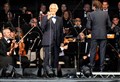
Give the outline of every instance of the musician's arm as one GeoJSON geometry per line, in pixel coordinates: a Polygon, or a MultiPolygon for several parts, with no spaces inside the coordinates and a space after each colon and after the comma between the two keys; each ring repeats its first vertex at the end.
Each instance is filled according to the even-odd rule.
{"type": "Polygon", "coordinates": [[[120,26],[114,26],[112,30],[115,32],[120,32],[120,26]]]}

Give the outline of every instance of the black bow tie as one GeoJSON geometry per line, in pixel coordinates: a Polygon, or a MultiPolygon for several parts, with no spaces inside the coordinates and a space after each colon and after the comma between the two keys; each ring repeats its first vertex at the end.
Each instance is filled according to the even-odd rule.
{"type": "Polygon", "coordinates": [[[56,16],[51,17],[54,18],[56,19],[56,16]]]}

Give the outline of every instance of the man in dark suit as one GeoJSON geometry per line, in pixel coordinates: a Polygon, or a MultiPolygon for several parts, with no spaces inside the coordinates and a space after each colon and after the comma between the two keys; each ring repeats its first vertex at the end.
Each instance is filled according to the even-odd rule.
{"type": "MultiPolygon", "coordinates": [[[[84,3],[83,9],[84,10],[80,11],[80,15],[79,15],[81,19],[82,25],[84,28],[86,26],[87,20],[87,15],[90,11],[91,13],[91,8],[90,4],[86,3],[85,5],[84,3]]],[[[77,13],[78,13],[78,12],[77,11],[77,13]]]]}
{"type": "Polygon", "coordinates": [[[51,64],[53,68],[57,68],[58,66],[58,61],[59,51],[60,45],[64,45],[62,44],[61,44],[63,40],[63,27],[62,18],[61,18],[57,16],[56,17],[56,13],[58,9],[58,8],[57,4],[53,3],[49,6],[49,10],[50,10],[47,14],[47,16],[44,16],[42,19],[41,28],[42,28],[44,32],[43,36],[42,43],[45,53],[44,62],[43,61],[44,65],[44,70],[48,72],[48,74],[51,70],[50,69],[51,64]],[[50,64],[51,60],[50,61],[51,57],[53,57],[52,60],[53,58],[53,62],[54,63],[50,64]]]}
{"type": "Polygon", "coordinates": [[[10,50],[11,43],[9,39],[10,39],[10,30],[7,28],[6,27],[3,31],[3,37],[0,41],[0,68],[4,68],[6,66],[10,64],[12,64],[12,59],[10,55],[11,55],[10,50]]]}
{"type": "Polygon", "coordinates": [[[101,3],[98,1],[93,1],[93,10],[95,10],[88,15],[87,23],[86,27],[90,29],[91,29],[92,33],[91,31],[92,38],[91,36],[91,41],[90,56],[90,66],[93,67],[94,65],[94,60],[96,53],[97,45],[99,45],[100,53],[100,71],[103,71],[104,67],[104,62],[105,54],[107,39],[107,31],[106,26],[108,25],[110,28],[111,24],[110,19],[108,13],[104,11],[101,10],[101,3]]]}
{"type": "Polygon", "coordinates": [[[113,11],[114,10],[109,9],[109,3],[107,1],[103,1],[102,4],[102,10],[108,12],[108,14],[110,18],[111,22],[114,14],[113,11]]]}

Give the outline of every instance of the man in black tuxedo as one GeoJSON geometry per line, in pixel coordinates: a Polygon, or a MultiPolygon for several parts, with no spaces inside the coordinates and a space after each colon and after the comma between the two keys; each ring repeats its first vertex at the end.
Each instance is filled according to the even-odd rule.
{"type": "Polygon", "coordinates": [[[64,45],[62,44],[61,44],[63,40],[63,27],[62,18],[61,18],[57,16],[56,17],[56,13],[58,9],[58,7],[56,3],[52,3],[49,7],[49,12],[48,12],[46,17],[45,15],[42,19],[41,28],[42,28],[44,32],[43,36],[42,43],[45,53],[44,62],[43,61],[44,65],[44,70],[48,72],[48,74],[51,70],[50,71],[50,66],[52,65],[53,69],[54,68],[57,68],[58,66],[58,61],[59,51],[60,45],[64,45]],[[52,56],[53,58],[52,57],[53,61],[52,64],[51,64],[50,65],[51,59],[52,56]]]}
{"type": "Polygon", "coordinates": [[[109,26],[110,28],[111,24],[110,19],[108,13],[104,11],[101,10],[101,2],[99,1],[93,1],[93,9],[94,11],[89,14],[88,17],[87,23],[86,27],[90,29],[91,29],[91,37],[92,35],[91,39],[91,43],[90,54],[90,66],[93,67],[94,65],[94,60],[96,53],[97,45],[99,45],[100,53],[100,71],[103,71],[104,67],[104,61],[106,48],[107,38],[107,31],[106,26],[109,26]]]}
{"type": "Polygon", "coordinates": [[[0,41],[0,68],[4,68],[6,66],[12,64],[12,59],[10,55],[11,55],[10,49],[11,43],[10,39],[9,41],[10,37],[10,30],[7,28],[6,27],[3,31],[3,37],[0,41]]]}

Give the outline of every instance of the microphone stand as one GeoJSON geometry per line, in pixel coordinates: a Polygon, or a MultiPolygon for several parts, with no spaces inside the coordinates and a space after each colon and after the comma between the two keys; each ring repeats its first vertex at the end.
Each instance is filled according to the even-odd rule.
{"type": "MultiPolygon", "coordinates": [[[[79,49],[79,47],[80,45],[78,40],[77,42],[77,49],[78,53],[77,51],[78,59],[78,63],[79,61],[79,53],[80,55],[79,49]]],[[[77,72],[78,69],[77,69],[79,65],[77,67],[77,56],[75,56],[74,60],[75,64],[74,62],[75,65],[74,66],[77,72]]],[[[71,21],[71,20],[68,21],[71,23],[72,27],[75,31],[77,34],[78,36],[79,34],[77,30],[76,30],[72,22],[71,21]]],[[[78,39],[79,40],[79,36],[78,39]]]]}
{"type": "MultiPolygon", "coordinates": [[[[18,26],[20,29],[20,16],[18,16],[18,26]]],[[[21,64],[21,57],[19,53],[19,57],[20,65],[20,69],[22,67],[21,64]]],[[[20,35],[20,31],[19,33],[18,31],[18,35],[20,35]]],[[[20,41],[20,36],[19,37],[19,41],[18,44],[20,41]]]]}
{"type": "Polygon", "coordinates": [[[50,39],[49,52],[49,63],[50,67],[52,67],[51,64],[51,59],[52,61],[51,57],[52,59],[51,54],[52,54],[51,49],[51,41],[52,37],[51,39],[52,35],[51,33],[52,29],[52,17],[48,20],[50,20],[50,39]]]}

